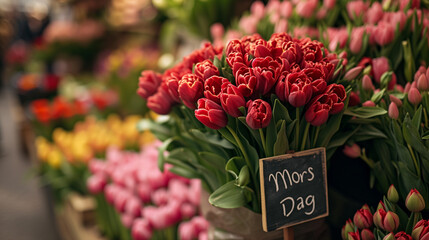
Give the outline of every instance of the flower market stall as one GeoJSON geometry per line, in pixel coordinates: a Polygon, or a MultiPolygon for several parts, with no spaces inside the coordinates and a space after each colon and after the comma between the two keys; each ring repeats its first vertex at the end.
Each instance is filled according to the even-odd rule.
{"type": "Polygon", "coordinates": [[[350,1],[346,0],[184,1],[108,1],[107,5],[69,1],[55,3],[74,11],[66,21],[57,19],[47,26],[42,35],[29,44],[17,40],[5,54],[12,88],[18,98],[27,123],[33,133],[37,159],[34,172],[48,188],[57,212],[66,210],[73,198],[90,199],[92,224],[80,222],[84,230],[89,224],[100,239],[341,239],[352,240],[429,239],[429,2],[417,0],[350,1]]]}

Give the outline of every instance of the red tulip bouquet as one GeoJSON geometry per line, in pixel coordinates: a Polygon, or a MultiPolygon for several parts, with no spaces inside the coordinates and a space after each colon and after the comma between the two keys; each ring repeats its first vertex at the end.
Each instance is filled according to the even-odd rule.
{"type": "Polygon", "coordinates": [[[375,211],[366,204],[353,215],[353,220],[348,219],[342,229],[341,235],[344,240],[419,240],[429,239],[429,224],[428,220],[422,219],[422,215],[420,212],[424,209],[426,204],[421,195],[417,190],[413,189],[408,193],[405,204],[406,209],[412,214],[408,215],[397,203],[400,197],[393,184],[391,185],[387,194],[379,204],[375,211]]]}
{"type": "Polygon", "coordinates": [[[161,124],[155,124],[146,120],[141,123],[140,128],[150,128],[164,143],[160,151],[169,150],[169,155],[160,154],[160,167],[165,162],[173,164],[172,172],[190,178],[200,178],[207,191],[212,193],[209,200],[213,205],[224,208],[234,208],[246,206],[256,212],[260,212],[260,194],[258,172],[258,159],[318,147],[326,147],[328,160],[338,146],[342,146],[348,137],[337,133],[348,99],[344,86],[338,83],[343,81],[344,69],[343,60],[328,51],[320,42],[307,39],[294,39],[286,33],[272,34],[268,42],[257,35],[248,36],[230,42],[224,51],[206,43],[202,48],[193,52],[174,67],[161,74],[150,71],[143,71],[139,81],[139,87],[137,91],[147,102],[148,107],[158,114],[170,114],[170,118],[161,124]]]}

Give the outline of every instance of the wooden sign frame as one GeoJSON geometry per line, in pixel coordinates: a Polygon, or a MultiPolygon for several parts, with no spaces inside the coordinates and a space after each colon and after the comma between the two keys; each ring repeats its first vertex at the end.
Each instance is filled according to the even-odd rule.
{"type": "Polygon", "coordinates": [[[296,225],[314,220],[325,217],[329,215],[328,196],[327,181],[326,158],[326,152],[325,148],[321,147],[322,148],[317,148],[298,152],[290,154],[286,154],[272,157],[268,158],[259,159],[260,179],[261,194],[262,214],[262,218],[263,228],[265,232],[277,230],[290,227],[296,225]],[[291,158],[295,158],[305,156],[313,155],[315,154],[321,154],[322,168],[323,179],[324,185],[324,191],[326,199],[325,198],[326,206],[326,212],[309,219],[306,219],[302,221],[298,221],[283,225],[274,229],[268,230],[267,219],[267,205],[266,207],[267,202],[265,193],[264,172],[264,162],[268,161],[268,162],[276,160],[286,160],[291,158]]]}

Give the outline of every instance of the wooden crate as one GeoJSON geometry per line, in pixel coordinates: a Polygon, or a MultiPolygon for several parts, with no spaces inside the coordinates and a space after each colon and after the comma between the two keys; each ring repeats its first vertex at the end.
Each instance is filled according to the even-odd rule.
{"type": "Polygon", "coordinates": [[[56,211],[56,216],[58,224],[59,231],[62,239],[67,240],[106,240],[100,233],[95,223],[95,200],[91,197],[84,197],[77,194],[70,194],[66,203],[60,210],[56,211]]]}

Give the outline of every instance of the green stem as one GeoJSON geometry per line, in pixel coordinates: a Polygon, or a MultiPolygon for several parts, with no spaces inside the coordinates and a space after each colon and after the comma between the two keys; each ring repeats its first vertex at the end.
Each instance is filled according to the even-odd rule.
{"type": "Polygon", "coordinates": [[[301,146],[301,150],[302,152],[305,148],[307,137],[309,130],[310,124],[311,123],[307,122],[304,133],[302,142],[301,146]]]}
{"type": "Polygon", "coordinates": [[[412,148],[408,143],[407,146],[411,154],[413,161],[415,165],[416,169],[419,179],[421,178],[420,168],[417,161],[416,157],[412,148]]]}
{"type": "Polygon", "coordinates": [[[364,150],[363,148],[362,153],[360,156],[363,161],[372,169],[373,168],[375,164],[373,160],[367,157],[366,155],[365,148],[364,150]]]}
{"type": "Polygon", "coordinates": [[[314,136],[313,144],[313,148],[317,146],[316,145],[318,137],[320,130],[320,126],[317,126],[316,129],[315,138],[314,136]]]}
{"type": "Polygon", "coordinates": [[[295,140],[295,151],[298,151],[299,145],[299,141],[300,125],[300,112],[298,106],[296,109],[296,117],[297,123],[296,123],[295,140]]]}
{"type": "Polygon", "coordinates": [[[256,206],[259,208],[255,209],[256,212],[260,212],[260,198],[261,198],[257,177],[253,169],[255,168],[253,167],[255,166],[251,165],[250,160],[248,156],[247,151],[245,151],[245,149],[241,141],[236,133],[231,127],[227,125],[227,128],[233,136],[238,145],[249,168],[250,174],[251,174],[257,197],[257,201],[258,205],[256,206]]]}
{"type": "Polygon", "coordinates": [[[262,143],[265,155],[266,157],[267,155],[267,148],[265,138],[264,133],[261,127],[259,130],[259,132],[262,143]]]}
{"type": "Polygon", "coordinates": [[[426,108],[423,108],[424,116],[425,124],[426,128],[429,128],[429,122],[427,113],[426,108]]]}

